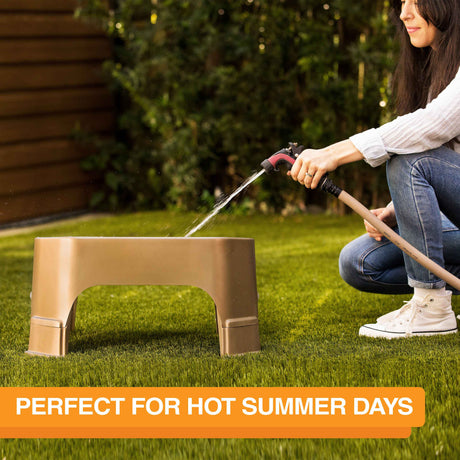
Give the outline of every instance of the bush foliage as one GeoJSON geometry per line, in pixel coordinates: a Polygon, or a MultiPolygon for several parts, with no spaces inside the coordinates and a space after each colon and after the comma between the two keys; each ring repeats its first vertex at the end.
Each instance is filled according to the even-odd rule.
{"type": "MultiPolygon", "coordinates": [[[[98,22],[114,42],[114,59],[105,64],[119,107],[116,138],[98,143],[98,153],[85,161],[85,168],[104,172],[105,186],[94,198],[94,205],[103,203],[114,209],[175,207],[181,209],[198,209],[218,190],[228,192],[258,168],[262,160],[292,140],[317,148],[333,143],[363,129],[376,126],[388,116],[388,82],[393,63],[393,43],[387,19],[388,2],[383,0],[284,0],[276,1],[254,0],[237,1],[225,0],[120,0],[107,6],[104,0],[85,0],[75,14],[80,17],[98,22]]],[[[295,206],[305,204],[306,190],[280,176],[250,188],[255,202],[280,211],[288,203],[295,206]]],[[[386,188],[382,170],[375,171],[362,164],[346,167],[334,174],[337,182],[345,182],[350,190],[375,205],[385,198],[379,193],[386,188]]]]}

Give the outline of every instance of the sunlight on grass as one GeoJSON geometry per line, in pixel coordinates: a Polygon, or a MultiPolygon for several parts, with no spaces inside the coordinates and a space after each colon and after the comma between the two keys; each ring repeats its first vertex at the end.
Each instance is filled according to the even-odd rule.
{"type": "MultiPolygon", "coordinates": [[[[203,290],[187,286],[99,286],[87,290],[79,297],[76,330],[69,338],[69,355],[62,359],[29,357],[24,353],[28,346],[33,250],[34,237],[71,235],[112,236],[183,236],[198,215],[153,212],[109,217],[78,223],[64,223],[33,233],[0,238],[2,292],[1,297],[0,350],[2,386],[422,386],[426,392],[426,424],[415,430],[407,440],[0,440],[0,458],[70,458],[116,458],[365,458],[433,458],[439,453],[446,458],[455,458],[460,446],[457,430],[459,423],[459,339],[457,335],[395,341],[375,340],[357,337],[359,326],[401,305],[405,297],[376,295],[357,292],[343,283],[338,274],[337,260],[341,247],[363,231],[361,220],[355,216],[342,217],[298,215],[286,218],[278,216],[219,216],[195,236],[249,237],[255,239],[259,304],[261,353],[220,358],[212,300],[203,290]]],[[[459,301],[454,299],[454,308],[458,310],[459,301]]]]}

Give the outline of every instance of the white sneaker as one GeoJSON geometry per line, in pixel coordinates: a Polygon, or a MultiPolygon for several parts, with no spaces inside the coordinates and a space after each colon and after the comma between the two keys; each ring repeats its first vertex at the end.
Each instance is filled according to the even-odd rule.
{"type": "Polygon", "coordinates": [[[455,316],[451,306],[451,291],[446,291],[446,295],[440,296],[427,295],[422,301],[415,299],[405,303],[403,307],[380,317],[375,324],[367,324],[361,327],[359,331],[359,335],[371,337],[380,337],[389,339],[416,336],[428,336],[432,335],[457,333],[457,324],[455,316]]]}

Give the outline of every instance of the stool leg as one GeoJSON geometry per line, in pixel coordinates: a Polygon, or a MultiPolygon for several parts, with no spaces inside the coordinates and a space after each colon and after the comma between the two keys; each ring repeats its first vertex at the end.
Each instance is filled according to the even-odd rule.
{"type": "Polygon", "coordinates": [[[29,345],[28,354],[34,354],[52,356],[63,356],[67,353],[68,331],[74,324],[77,292],[74,287],[73,270],[73,247],[71,239],[61,238],[39,239],[35,239],[32,297],[29,345]]]}
{"type": "Polygon", "coordinates": [[[220,355],[233,355],[260,351],[260,344],[258,322],[258,300],[256,280],[254,241],[248,241],[246,245],[229,241],[226,249],[219,252],[220,260],[215,264],[219,271],[215,278],[219,280],[219,284],[213,287],[216,308],[217,326],[219,334],[220,355]]]}
{"type": "Polygon", "coordinates": [[[258,322],[258,317],[248,317],[246,318],[236,318],[233,320],[228,320],[223,323],[218,321],[220,351],[221,356],[228,355],[233,355],[244,354],[250,352],[256,352],[260,351],[260,344],[258,322]]]}
{"type": "Polygon", "coordinates": [[[69,331],[73,331],[75,330],[76,316],[76,311],[78,298],[73,303],[71,309],[67,323],[67,328],[69,331]]]}
{"type": "Polygon", "coordinates": [[[55,357],[63,356],[67,353],[68,347],[68,330],[59,321],[48,319],[44,319],[37,317],[32,317],[30,325],[29,348],[26,353],[32,355],[57,356],[55,357]]]}

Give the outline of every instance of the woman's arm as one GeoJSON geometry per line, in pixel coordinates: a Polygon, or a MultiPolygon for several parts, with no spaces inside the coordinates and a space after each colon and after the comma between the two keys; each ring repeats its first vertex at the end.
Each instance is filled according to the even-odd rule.
{"type": "Polygon", "coordinates": [[[460,135],[460,69],[456,76],[444,90],[424,108],[397,118],[391,122],[387,123],[376,129],[372,129],[353,136],[350,139],[358,150],[362,152],[367,162],[372,166],[377,166],[389,159],[392,154],[404,154],[417,153],[440,147],[460,135]]]}
{"type": "Polygon", "coordinates": [[[371,129],[355,135],[348,139],[319,150],[308,149],[303,151],[288,174],[295,180],[303,184],[308,188],[316,188],[321,177],[327,172],[332,171],[341,165],[363,159],[373,167],[378,166],[390,158],[392,154],[404,154],[417,153],[439,147],[460,135],[460,70],[452,81],[439,95],[424,108],[398,118],[376,129],[371,129]]]}

